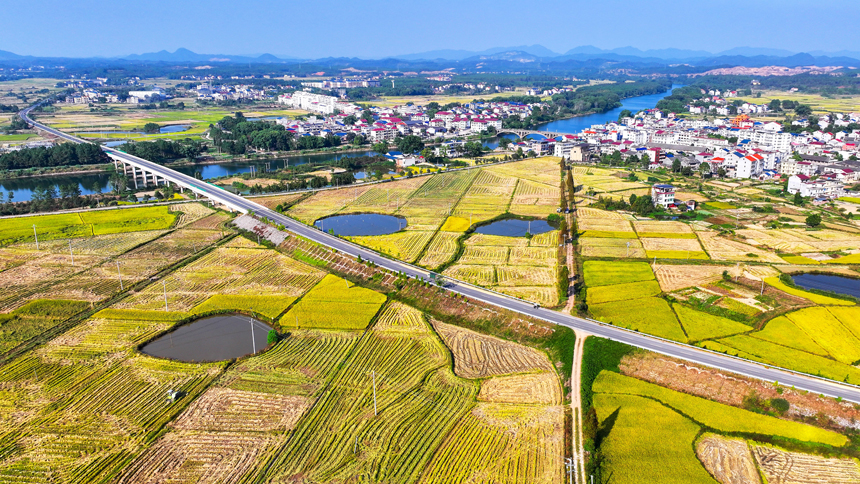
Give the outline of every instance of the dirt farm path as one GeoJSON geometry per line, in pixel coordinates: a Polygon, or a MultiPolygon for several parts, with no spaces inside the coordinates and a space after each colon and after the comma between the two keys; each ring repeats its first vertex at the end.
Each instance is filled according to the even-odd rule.
{"type": "Polygon", "coordinates": [[[574,482],[584,484],[586,480],[584,465],[585,460],[584,455],[582,428],[583,417],[582,413],[581,390],[581,372],[584,343],[585,338],[590,335],[579,330],[575,330],[576,340],[573,358],[573,367],[571,375],[571,405],[573,420],[573,448],[572,452],[575,469],[576,469],[574,482]]]}

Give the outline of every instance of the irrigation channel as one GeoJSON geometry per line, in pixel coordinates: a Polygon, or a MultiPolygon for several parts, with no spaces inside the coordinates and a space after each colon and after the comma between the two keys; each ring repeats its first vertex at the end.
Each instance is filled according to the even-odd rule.
{"type": "Polygon", "coordinates": [[[324,231],[333,233],[339,236],[361,236],[384,235],[394,233],[406,228],[407,222],[406,218],[389,215],[370,213],[359,213],[357,214],[351,214],[337,215],[320,219],[314,222],[314,226],[324,231]]]}
{"type": "Polygon", "coordinates": [[[233,314],[206,317],[181,326],[144,345],[141,349],[143,353],[157,357],[187,362],[207,362],[228,360],[261,352],[267,345],[267,336],[272,327],[248,316],[233,314]]]}
{"type": "Polygon", "coordinates": [[[860,298],[860,279],[856,279],[842,276],[821,274],[813,274],[805,273],[792,276],[792,279],[796,285],[808,289],[814,289],[833,292],[836,293],[860,298]]]}

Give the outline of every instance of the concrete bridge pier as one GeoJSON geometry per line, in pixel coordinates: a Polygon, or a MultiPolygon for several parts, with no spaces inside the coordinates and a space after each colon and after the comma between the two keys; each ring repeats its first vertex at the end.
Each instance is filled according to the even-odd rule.
{"type": "MultiPolygon", "coordinates": [[[[112,157],[117,171],[122,173],[129,178],[135,189],[146,188],[150,186],[169,186],[170,182],[165,178],[153,172],[149,172],[144,169],[125,162],[121,159],[112,157]]],[[[181,186],[180,190],[184,191],[181,186]]]]}

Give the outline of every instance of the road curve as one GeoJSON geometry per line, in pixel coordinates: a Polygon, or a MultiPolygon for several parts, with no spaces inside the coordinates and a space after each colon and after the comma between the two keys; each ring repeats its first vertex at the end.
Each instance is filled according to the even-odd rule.
{"type": "MultiPolygon", "coordinates": [[[[680,359],[723,370],[820,394],[860,403],[860,387],[752,362],[699,348],[646,335],[596,321],[577,317],[546,309],[533,307],[529,302],[471,285],[467,283],[446,278],[449,282],[448,290],[495,306],[537,318],[542,320],[680,359]]],[[[127,161],[212,199],[245,213],[252,212],[284,226],[288,231],[352,256],[360,256],[386,270],[403,273],[410,277],[429,280],[429,272],[413,265],[384,257],[377,253],[304,224],[243,197],[174,170],[111,148],[101,147],[109,154],[127,161]]],[[[19,112],[22,119],[44,131],[74,143],[89,142],[33,121],[28,115],[35,105],[19,112]]]]}

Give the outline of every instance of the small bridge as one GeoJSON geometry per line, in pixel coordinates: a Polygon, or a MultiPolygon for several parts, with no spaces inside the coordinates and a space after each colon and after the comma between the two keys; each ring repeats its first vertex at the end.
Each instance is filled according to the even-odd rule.
{"type": "Polygon", "coordinates": [[[562,133],[542,131],[529,130],[519,129],[502,129],[496,134],[514,134],[520,138],[524,138],[529,135],[538,135],[543,136],[547,138],[555,138],[566,135],[570,134],[572,133],[562,133]]]}

